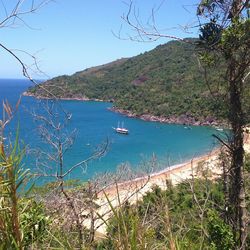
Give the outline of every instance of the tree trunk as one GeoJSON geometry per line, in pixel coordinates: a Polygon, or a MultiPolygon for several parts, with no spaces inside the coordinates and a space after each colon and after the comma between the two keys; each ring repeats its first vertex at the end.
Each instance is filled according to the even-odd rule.
{"type": "Polygon", "coordinates": [[[94,241],[95,235],[95,227],[93,226],[95,226],[94,222],[95,224],[94,211],[94,197],[93,192],[92,185],[89,181],[88,185],[89,184],[88,192],[90,208],[89,207],[90,211],[90,224],[91,222],[90,226],[89,241],[90,245],[92,245],[94,241]]]}
{"type": "Polygon", "coordinates": [[[81,222],[78,214],[76,208],[72,199],[67,193],[64,189],[63,172],[63,148],[61,143],[59,140],[59,146],[58,144],[59,152],[58,150],[59,160],[59,174],[58,178],[60,182],[60,191],[62,192],[66,199],[68,203],[68,204],[72,210],[74,216],[76,221],[77,230],[78,230],[79,249],[82,249],[83,243],[83,235],[81,222]]]}
{"type": "Polygon", "coordinates": [[[221,152],[221,158],[220,160],[222,165],[223,175],[222,174],[223,180],[223,190],[225,202],[224,209],[224,221],[228,224],[230,224],[230,213],[229,209],[230,205],[229,192],[230,194],[229,190],[230,186],[229,188],[230,183],[229,178],[229,173],[228,168],[229,162],[228,160],[229,154],[225,152],[221,152]]]}
{"type": "Polygon", "coordinates": [[[247,234],[246,227],[247,214],[246,213],[245,193],[244,184],[244,173],[243,169],[244,163],[243,133],[243,124],[244,124],[242,108],[241,100],[242,86],[242,82],[238,82],[235,80],[237,75],[236,70],[236,65],[233,59],[229,65],[229,76],[230,110],[229,119],[232,127],[231,156],[231,167],[230,171],[231,183],[231,192],[230,198],[232,210],[232,216],[234,231],[235,232],[239,230],[239,244],[242,250],[246,249],[245,244],[247,234]]]}

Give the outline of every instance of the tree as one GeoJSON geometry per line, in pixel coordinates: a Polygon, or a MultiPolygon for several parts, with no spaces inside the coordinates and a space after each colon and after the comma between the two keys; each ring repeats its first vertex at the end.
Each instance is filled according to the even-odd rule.
{"type": "Polygon", "coordinates": [[[249,1],[242,1],[238,0],[230,1],[213,1],[203,1],[199,4],[197,15],[210,20],[201,26],[200,42],[199,44],[206,54],[205,59],[209,57],[212,61],[221,56],[225,61],[226,69],[225,82],[228,94],[228,117],[232,130],[232,136],[227,147],[228,147],[231,160],[231,164],[228,170],[229,178],[229,207],[227,212],[227,216],[234,229],[235,237],[237,239],[237,231],[239,234],[238,244],[242,250],[246,248],[247,228],[247,214],[245,196],[244,173],[244,166],[243,129],[245,122],[244,111],[242,107],[242,96],[247,83],[246,79],[249,75],[250,59],[250,34],[249,1]]]}
{"type": "MultiPolygon", "coordinates": [[[[0,16],[0,29],[7,28],[14,28],[18,25],[23,25],[29,28],[31,27],[25,22],[25,16],[27,16],[35,13],[53,0],[15,0],[11,2],[7,0],[2,0],[1,3],[2,13],[0,16]]],[[[37,63],[37,58],[33,55],[26,51],[18,50],[14,50],[8,47],[8,45],[4,44],[2,40],[0,42],[0,49],[7,53],[16,60],[17,63],[21,66],[22,74],[26,78],[35,85],[44,90],[52,99],[56,97],[48,90],[41,85],[38,84],[36,80],[34,80],[32,76],[32,71],[43,75],[47,75],[43,72],[42,72],[37,63]],[[27,56],[32,60],[32,64],[30,67],[24,60],[25,56],[27,56]]]]}
{"type": "MultiPolygon", "coordinates": [[[[29,27],[29,25],[25,21],[24,17],[28,15],[36,12],[52,0],[16,0],[11,2],[7,4],[5,0],[1,1],[1,2],[2,13],[0,17],[0,29],[7,28],[12,28],[17,26],[15,25],[23,25],[29,27]]],[[[21,57],[17,55],[16,51],[11,49],[1,41],[0,44],[0,48],[9,54],[21,65],[23,76],[27,78],[34,83],[35,82],[29,72],[31,69],[24,61],[21,57]]],[[[34,65],[37,71],[41,72],[37,65],[36,58],[32,55],[25,51],[19,51],[26,55],[30,56],[34,61],[33,65],[34,65]]]]}
{"type": "MultiPolygon", "coordinates": [[[[76,130],[69,132],[67,130],[67,126],[71,119],[72,115],[66,112],[60,104],[54,100],[46,100],[42,105],[42,112],[33,114],[34,119],[38,122],[38,133],[42,140],[45,146],[45,150],[41,147],[37,150],[35,150],[36,154],[36,161],[38,169],[38,173],[34,175],[41,177],[53,178],[56,184],[55,191],[59,190],[59,196],[62,195],[64,199],[63,201],[56,201],[57,209],[65,209],[65,207],[59,205],[66,203],[66,204],[73,216],[70,217],[72,225],[76,224],[76,227],[78,235],[78,246],[80,250],[83,247],[84,239],[82,214],[87,205],[92,212],[92,202],[94,198],[92,191],[89,191],[89,195],[83,199],[80,199],[70,194],[66,187],[65,181],[74,170],[81,168],[85,170],[89,162],[93,160],[101,157],[107,152],[108,142],[100,146],[87,158],[75,164],[71,165],[65,164],[64,159],[68,151],[74,143],[76,135],[76,130]]],[[[53,191],[53,202],[54,204],[57,196],[53,191]]],[[[94,230],[93,228],[91,237],[94,238],[94,230]]]]}

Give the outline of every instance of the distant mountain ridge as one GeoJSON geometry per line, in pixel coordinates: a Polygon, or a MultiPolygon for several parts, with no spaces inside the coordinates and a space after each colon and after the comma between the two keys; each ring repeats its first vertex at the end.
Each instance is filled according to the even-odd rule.
{"type": "MultiPolygon", "coordinates": [[[[114,102],[115,109],[128,115],[147,117],[150,121],[150,116],[159,117],[164,121],[176,123],[205,124],[212,124],[216,121],[222,121],[226,119],[227,114],[224,100],[225,92],[223,87],[218,87],[223,75],[225,71],[221,63],[219,70],[209,71],[210,91],[206,84],[203,71],[199,63],[199,59],[195,49],[194,42],[198,39],[188,38],[185,42],[171,41],[150,51],[130,58],[123,58],[110,63],[80,71],[70,76],[65,75],[56,77],[44,83],[44,86],[57,97],[68,99],[88,99],[110,101],[114,102]],[[213,99],[210,92],[215,94],[213,99]]],[[[38,97],[48,97],[48,93],[37,87],[30,90],[30,93],[38,97]]],[[[250,111],[249,98],[247,98],[246,105],[248,111],[250,111]]],[[[249,90],[246,97],[250,97],[249,90]]]]}

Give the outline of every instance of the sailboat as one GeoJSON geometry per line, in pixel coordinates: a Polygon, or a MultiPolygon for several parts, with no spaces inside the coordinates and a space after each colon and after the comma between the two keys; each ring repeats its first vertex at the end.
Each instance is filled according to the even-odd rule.
{"type": "Polygon", "coordinates": [[[121,127],[120,128],[120,124],[118,121],[118,125],[115,129],[113,126],[113,129],[118,133],[122,134],[126,134],[126,136],[129,132],[129,130],[125,128],[124,129],[123,122],[121,127]]]}

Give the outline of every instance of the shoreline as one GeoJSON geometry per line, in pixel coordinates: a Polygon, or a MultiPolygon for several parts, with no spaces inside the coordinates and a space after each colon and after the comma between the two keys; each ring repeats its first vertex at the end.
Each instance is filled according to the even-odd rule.
{"type": "MultiPolygon", "coordinates": [[[[122,189],[128,187],[128,185],[138,184],[142,184],[146,181],[149,181],[151,186],[155,184],[151,180],[156,180],[160,178],[165,178],[165,179],[170,176],[168,175],[175,174],[185,171],[183,170],[190,170],[192,166],[193,167],[196,168],[198,163],[206,163],[206,161],[209,161],[218,157],[222,150],[223,146],[219,146],[209,152],[204,154],[185,161],[185,162],[177,164],[172,165],[165,168],[156,172],[150,173],[150,174],[139,177],[137,177],[133,179],[120,182],[117,183],[118,188],[122,189]]],[[[115,191],[112,189],[116,189],[116,186],[112,185],[104,189],[105,191],[109,192],[115,191]]],[[[173,183],[176,184],[178,183],[173,183]]]]}
{"type": "Polygon", "coordinates": [[[22,93],[22,96],[31,97],[35,98],[39,100],[51,100],[55,99],[57,100],[74,101],[80,101],[84,102],[87,101],[104,102],[109,102],[107,101],[103,101],[105,100],[95,98],[81,97],[65,97],[57,98],[59,97],[54,98],[41,96],[38,96],[31,93],[29,93],[26,91],[22,93]]]}
{"type": "MultiPolygon", "coordinates": [[[[154,173],[119,183],[115,183],[105,188],[105,187],[97,193],[97,197],[96,202],[99,207],[96,212],[101,215],[103,219],[97,219],[95,223],[96,232],[101,236],[105,237],[106,233],[106,224],[102,221],[104,220],[108,221],[112,214],[111,206],[115,208],[119,207],[126,202],[134,204],[143,198],[143,197],[147,192],[151,192],[153,187],[157,186],[165,191],[168,187],[169,181],[174,186],[186,180],[201,177],[203,172],[208,170],[212,173],[212,177],[216,178],[221,175],[221,171],[217,165],[219,155],[223,147],[219,147],[206,154],[191,159],[183,163],[170,166],[169,167],[154,173]]],[[[90,221],[86,221],[85,226],[90,227],[90,221]]]]}
{"type": "MultiPolygon", "coordinates": [[[[148,180],[151,186],[155,184],[151,180],[163,179],[165,180],[172,175],[181,175],[181,182],[187,178],[185,177],[190,177],[190,170],[192,170],[192,176],[193,174],[193,170],[201,163],[207,167],[207,168],[212,170],[216,172],[216,174],[220,174],[221,170],[216,165],[218,162],[220,153],[223,152],[224,146],[218,146],[209,152],[199,156],[195,157],[184,162],[179,164],[175,164],[153,173],[139,177],[133,179],[120,182],[117,183],[104,188],[105,192],[110,191],[116,190],[116,186],[122,190],[124,189],[130,188],[129,184],[141,184],[148,180]],[[185,171],[189,172],[189,175],[183,174],[185,171]]],[[[250,133],[245,131],[244,140],[244,150],[246,154],[250,154],[250,133]]],[[[179,184],[176,182],[172,184],[179,184]]],[[[245,128],[248,130],[248,127],[245,128]]]]}
{"type": "Polygon", "coordinates": [[[113,112],[121,114],[130,118],[137,118],[145,121],[156,122],[164,123],[169,124],[173,124],[191,126],[208,126],[216,128],[224,127],[222,128],[228,128],[228,125],[224,122],[220,122],[213,118],[209,118],[202,120],[204,121],[199,121],[190,115],[186,115],[184,114],[179,116],[175,116],[173,115],[168,117],[166,116],[157,116],[150,114],[146,114],[138,115],[134,113],[131,111],[121,109],[114,106],[110,108],[108,108],[108,109],[113,112]]]}
{"type": "MultiPolygon", "coordinates": [[[[217,121],[216,119],[212,118],[207,118],[202,121],[200,121],[189,115],[184,114],[179,116],[158,116],[150,114],[145,114],[139,115],[128,110],[124,110],[114,106],[106,109],[110,110],[109,111],[121,114],[129,118],[136,118],[145,121],[154,122],[158,122],[167,124],[171,124],[191,126],[208,126],[221,129],[221,127],[224,128],[228,128],[228,125],[224,122],[217,121]]],[[[84,97],[59,97],[61,98],[56,98],[57,100],[72,101],[81,101],[86,102],[84,101],[106,102],[113,103],[113,101],[105,101],[101,99],[84,97]]],[[[41,96],[36,96],[35,94],[29,93],[26,91],[21,95],[31,97],[42,100],[40,99],[48,100],[53,99],[53,98],[41,96]]]]}
{"type": "MultiPolygon", "coordinates": [[[[134,204],[143,198],[146,193],[152,191],[153,186],[157,186],[164,190],[168,188],[167,180],[171,182],[174,186],[184,181],[192,180],[194,178],[204,178],[203,173],[208,174],[211,180],[221,177],[222,171],[219,165],[219,157],[221,152],[223,152],[223,146],[221,146],[208,153],[189,160],[183,163],[170,166],[169,167],[154,173],[141,177],[118,183],[114,183],[98,192],[96,202],[99,206],[96,212],[102,215],[102,218],[107,221],[112,215],[112,210],[110,206],[116,208],[127,202],[134,204]]],[[[106,225],[101,218],[95,221],[95,227],[100,237],[105,237],[106,233],[106,225]]],[[[244,141],[244,149],[246,153],[250,154],[250,134],[245,132],[244,141]]],[[[85,225],[90,227],[90,221],[87,221],[85,225]]]]}

